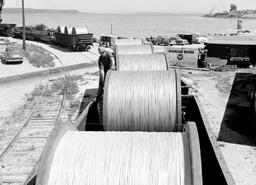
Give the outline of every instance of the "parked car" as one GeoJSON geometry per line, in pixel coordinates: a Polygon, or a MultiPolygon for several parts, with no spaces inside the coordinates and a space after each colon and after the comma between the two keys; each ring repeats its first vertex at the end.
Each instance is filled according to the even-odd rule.
{"type": "Polygon", "coordinates": [[[23,61],[23,56],[19,48],[12,46],[11,47],[7,47],[5,50],[5,52],[2,57],[3,63],[7,64],[8,63],[22,63],[23,61]]]}

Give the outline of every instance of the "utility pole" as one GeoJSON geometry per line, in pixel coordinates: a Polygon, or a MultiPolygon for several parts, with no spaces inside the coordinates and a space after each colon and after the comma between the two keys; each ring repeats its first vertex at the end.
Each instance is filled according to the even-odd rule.
{"type": "Polygon", "coordinates": [[[112,23],[111,26],[111,34],[112,36],[113,27],[112,23]]]}
{"type": "Polygon", "coordinates": [[[242,19],[238,19],[237,22],[237,30],[242,30],[242,19]]]}
{"type": "Polygon", "coordinates": [[[22,0],[22,15],[23,29],[23,49],[25,52],[26,48],[26,42],[25,27],[25,20],[24,5],[24,0],[22,0]]]}

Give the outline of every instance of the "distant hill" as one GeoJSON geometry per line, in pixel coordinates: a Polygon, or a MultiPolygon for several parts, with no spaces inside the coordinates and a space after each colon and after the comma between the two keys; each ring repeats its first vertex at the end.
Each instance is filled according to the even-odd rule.
{"type": "MultiPolygon", "coordinates": [[[[90,14],[94,15],[92,14],[116,14],[133,15],[179,15],[188,15],[188,16],[192,15],[196,15],[200,16],[202,14],[200,13],[180,13],[156,12],[140,12],[122,13],[105,13],[87,12],[82,12],[78,10],[72,9],[39,9],[29,8],[25,8],[25,13],[44,14],[52,14],[59,13],[72,14],[77,13],[90,14]]],[[[2,12],[5,13],[21,13],[23,9],[19,8],[3,8],[2,12]]]]}
{"type": "Polygon", "coordinates": [[[199,13],[174,13],[168,12],[170,13],[166,12],[136,12],[131,14],[142,15],[166,15],[181,16],[179,15],[184,16],[199,16],[203,14],[199,13]]]}
{"type": "MultiPolygon", "coordinates": [[[[65,10],[55,9],[37,9],[29,8],[25,8],[25,13],[38,13],[42,14],[43,13],[47,14],[62,13],[81,13],[77,10],[69,9],[65,10]]],[[[22,11],[22,9],[20,8],[3,8],[3,13],[21,13],[22,11]]]]}

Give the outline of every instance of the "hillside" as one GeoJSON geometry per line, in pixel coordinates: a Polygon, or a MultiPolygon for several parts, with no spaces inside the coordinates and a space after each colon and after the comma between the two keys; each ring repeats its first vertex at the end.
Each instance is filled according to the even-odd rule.
{"type": "MultiPolygon", "coordinates": [[[[69,9],[65,10],[57,9],[37,9],[29,8],[25,8],[25,12],[28,13],[41,13],[41,14],[43,13],[47,14],[51,13],[49,14],[60,13],[81,13],[77,10],[69,9]]],[[[22,9],[20,8],[4,8],[3,11],[3,13],[21,13],[22,11],[22,9]]]]}

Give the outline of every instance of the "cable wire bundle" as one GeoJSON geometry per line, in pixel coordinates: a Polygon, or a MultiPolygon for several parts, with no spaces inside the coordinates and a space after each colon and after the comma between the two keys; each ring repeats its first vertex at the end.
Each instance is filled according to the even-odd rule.
{"type": "Polygon", "coordinates": [[[119,55],[116,62],[117,64],[117,70],[120,71],[163,71],[168,70],[168,66],[167,61],[165,54],[138,54],[136,55],[119,55]]]}
{"type": "Polygon", "coordinates": [[[177,101],[176,70],[170,71],[143,71],[139,72],[127,71],[114,71],[108,72],[106,79],[103,102],[103,123],[106,125],[104,130],[111,131],[154,131],[152,132],[160,131],[165,132],[170,131],[174,131],[178,121],[178,112],[179,102],[177,101]]]}
{"type": "Polygon", "coordinates": [[[47,177],[42,185],[131,185],[191,185],[191,176],[190,157],[187,136],[183,133],[163,133],[129,132],[88,132],[68,131],[61,139],[56,149],[53,159],[48,178],[47,177]]]}
{"type": "Polygon", "coordinates": [[[149,44],[145,45],[116,45],[114,49],[115,53],[114,51],[116,57],[118,57],[120,55],[125,55],[142,54],[152,54],[153,52],[153,46],[149,44]]]}

